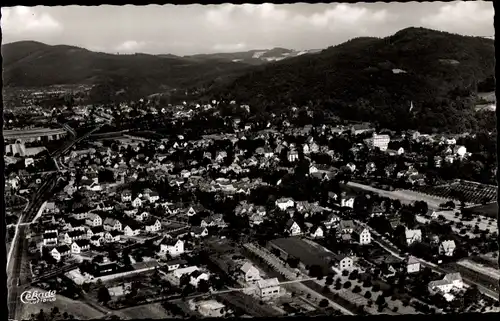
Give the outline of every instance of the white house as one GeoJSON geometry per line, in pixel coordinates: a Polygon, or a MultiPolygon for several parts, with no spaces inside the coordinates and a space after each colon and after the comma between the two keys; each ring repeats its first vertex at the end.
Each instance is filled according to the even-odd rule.
{"type": "Polygon", "coordinates": [[[323,227],[321,226],[314,226],[311,230],[311,237],[314,238],[323,238],[324,236],[324,232],[325,232],[323,227]]]}
{"type": "Polygon", "coordinates": [[[185,249],[184,248],[184,241],[175,239],[174,238],[164,237],[160,244],[160,254],[164,255],[167,254],[174,256],[184,253],[185,249]]]}
{"type": "Polygon", "coordinates": [[[263,299],[273,297],[275,297],[280,295],[280,284],[277,278],[273,278],[269,279],[264,279],[257,281],[257,286],[256,291],[258,296],[263,299]]]}
{"type": "Polygon", "coordinates": [[[75,254],[79,254],[84,251],[86,251],[90,249],[90,242],[87,240],[79,240],[74,242],[73,242],[71,246],[71,252],[75,254]]]}
{"type": "Polygon", "coordinates": [[[206,273],[199,270],[194,270],[190,275],[190,279],[189,283],[195,287],[197,287],[200,281],[203,280],[208,281],[209,279],[209,275],[206,273]]]}
{"type": "Polygon", "coordinates": [[[254,267],[251,263],[247,262],[241,266],[240,270],[242,273],[244,280],[248,283],[257,281],[261,279],[260,273],[258,269],[254,267]]]}
{"type": "Polygon", "coordinates": [[[92,213],[90,213],[86,219],[86,224],[93,227],[102,225],[102,219],[99,215],[92,213]]]}
{"type": "Polygon", "coordinates": [[[43,245],[46,246],[53,246],[57,245],[58,241],[58,234],[53,232],[47,232],[43,234],[43,245]]]}
{"type": "Polygon", "coordinates": [[[420,271],[420,263],[415,257],[411,256],[407,259],[406,267],[407,269],[407,273],[415,273],[420,271]]]}
{"type": "Polygon", "coordinates": [[[285,227],[285,231],[289,233],[292,236],[296,236],[302,234],[302,230],[298,224],[298,223],[293,220],[294,219],[289,219],[291,220],[288,220],[285,227]]]}
{"type": "Polygon", "coordinates": [[[165,264],[166,270],[170,272],[178,269],[187,263],[185,260],[179,259],[173,259],[175,260],[170,260],[167,262],[165,264]]]}
{"type": "Polygon", "coordinates": [[[333,266],[338,269],[342,271],[343,270],[348,270],[352,268],[353,266],[353,261],[350,257],[343,255],[335,255],[332,260],[333,266]]]}
{"type": "Polygon", "coordinates": [[[135,215],[135,219],[138,221],[143,221],[149,217],[149,213],[144,211],[144,212],[135,215]]]}
{"type": "Polygon", "coordinates": [[[346,207],[353,208],[354,206],[354,204],[355,198],[351,196],[342,196],[340,200],[340,206],[342,207],[346,207]]]}
{"type": "Polygon", "coordinates": [[[432,281],[429,283],[428,288],[431,293],[438,292],[445,294],[449,293],[454,288],[458,289],[462,289],[464,286],[464,284],[460,273],[450,273],[445,275],[445,276],[442,280],[432,281]]]}
{"type": "Polygon", "coordinates": [[[60,258],[67,256],[71,254],[71,250],[69,246],[65,245],[61,245],[63,246],[59,246],[52,249],[51,252],[52,257],[58,262],[62,259],[60,258]]]}
{"type": "Polygon", "coordinates": [[[160,221],[157,219],[152,219],[145,223],[145,230],[148,232],[155,232],[160,231],[162,226],[161,225],[160,221]]]}
{"type": "Polygon", "coordinates": [[[121,233],[119,231],[113,230],[114,231],[109,231],[104,234],[104,240],[108,243],[119,242],[120,240],[121,233]]]}
{"type": "Polygon", "coordinates": [[[135,208],[141,207],[142,206],[142,202],[141,198],[137,197],[132,201],[132,206],[135,208]]]}
{"type": "Polygon", "coordinates": [[[203,227],[192,227],[190,233],[192,236],[196,238],[208,236],[208,229],[203,227]]]}
{"type": "Polygon", "coordinates": [[[277,200],[276,199],[275,205],[282,210],[286,210],[288,208],[293,207],[295,206],[295,202],[290,198],[281,198],[277,200]]]}
{"type": "Polygon", "coordinates": [[[104,237],[97,235],[95,235],[90,238],[90,243],[95,246],[99,248],[104,241],[104,237]]]}
{"type": "Polygon", "coordinates": [[[127,236],[135,236],[139,234],[141,230],[141,227],[138,225],[131,223],[128,223],[124,229],[124,234],[127,236]]]}
{"type": "Polygon", "coordinates": [[[121,201],[124,202],[131,202],[132,200],[132,193],[128,190],[124,190],[121,194],[121,201]]]}
{"type": "Polygon", "coordinates": [[[148,199],[150,203],[157,203],[155,202],[159,201],[159,197],[160,199],[159,195],[156,191],[152,191],[150,194],[148,199]]]}
{"type": "Polygon", "coordinates": [[[220,317],[224,316],[227,310],[224,304],[221,303],[215,300],[207,300],[203,301],[197,302],[197,309],[199,313],[206,317],[220,317]]]}
{"type": "Polygon", "coordinates": [[[449,256],[453,256],[456,246],[454,240],[446,240],[442,242],[441,243],[439,247],[439,254],[442,255],[449,256]]]}
{"type": "Polygon", "coordinates": [[[354,234],[355,234],[360,245],[364,245],[372,243],[371,242],[371,234],[369,230],[368,229],[361,226],[359,226],[355,229],[354,234]]]}
{"type": "Polygon", "coordinates": [[[420,229],[416,229],[412,230],[410,229],[406,229],[405,234],[407,244],[410,245],[416,242],[421,242],[422,238],[422,234],[420,229]]]}
{"type": "Polygon", "coordinates": [[[122,225],[120,221],[116,219],[111,218],[107,218],[104,220],[103,227],[105,231],[117,230],[120,231],[122,230],[122,225]]]}

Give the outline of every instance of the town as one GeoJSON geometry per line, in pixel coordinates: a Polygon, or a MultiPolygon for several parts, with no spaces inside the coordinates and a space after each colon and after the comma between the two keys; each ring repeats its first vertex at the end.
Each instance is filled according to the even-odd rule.
{"type": "Polygon", "coordinates": [[[44,92],[26,98],[34,107],[14,109],[5,114],[7,237],[10,319],[35,320],[42,313],[46,320],[206,317],[250,317],[431,314],[499,311],[499,293],[496,162],[493,133],[473,134],[420,133],[410,130],[397,132],[371,124],[326,117],[305,107],[293,107],[288,115],[257,116],[253,107],[234,101],[187,101],[165,105],[152,98],[111,105],[83,105],[71,98],[56,106],[44,107],[36,102],[44,92]],[[42,305],[18,305],[21,292],[34,289],[56,292],[57,300],[42,305]]]}

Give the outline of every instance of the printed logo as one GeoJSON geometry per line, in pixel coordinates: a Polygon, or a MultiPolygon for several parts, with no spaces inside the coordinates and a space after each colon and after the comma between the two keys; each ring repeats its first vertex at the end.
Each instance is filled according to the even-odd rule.
{"type": "Polygon", "coordinates": [[[25,303],[26,304],[34,304],[46,302],[52,302],[56,300],[56,292],[57,291],[54,290],[46,292],[32,291],[25,291],[21,294],[20,298],[21,302],[25,303]]]}

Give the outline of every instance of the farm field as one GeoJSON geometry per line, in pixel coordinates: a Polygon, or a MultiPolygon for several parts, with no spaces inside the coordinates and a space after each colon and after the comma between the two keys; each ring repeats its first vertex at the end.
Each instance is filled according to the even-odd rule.
{"type": "Polygon", "coordinates": [[[499,203],[496,202],[488,204],[471,207],[463,210],[475,214],[480,215],[488,217],[497,218],[498,214],[498,204],[499,203]]]}
{"type": "Polygon", "coordinates": [[[456,194],[462,194],[466,203],[471,204],[481,204],[484,202],[492,202],[496,201],[497,195],[497,186],[487,185],[478,183],[465,181],[461,181],[459,182],[454,182],[449,184],[436,186],[430,186],[416,187],[415,191],[425,194],[435,196],[444,200],[449,199],[458,201],[456,194]]]}

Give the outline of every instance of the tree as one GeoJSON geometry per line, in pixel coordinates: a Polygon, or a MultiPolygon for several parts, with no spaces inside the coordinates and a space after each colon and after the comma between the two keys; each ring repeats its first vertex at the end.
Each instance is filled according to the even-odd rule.
{"type": "Polygon", "coordinates": [[[370,291],[366,291],[364,295],[364,296],[366,299],[370,299],[372,296],[372,295],[370,291]]]}
{"type": "Polygon", "coordinates": [[[327,299],[322,299],[319,303],[319,307],[324,308],[328,307],[329,303],[327,299]]]}
{"type": "Polygon", "coordinates": [[[343,286],[346,290],[347,289],[351,287],[351,285],[352,285],[350,281],[346,281],[343,286]]]}
{"type": "Polygon", "coordinates": [[[210,288],[209,284],[206,280],[202,279],[201,279],[198,284],[198,292],[204,293],[209,292],[210,288]]]}
{"type": "Polygon", "coordinates": [[[325,284],[329,286],[333,284],[333,277],[330,275],[329,275],[326,277],[325,284]]]}
{"type": "Polygon", "coordinates": [[[309,276],[314,277],[323,277],[323,272],[322,268],[318,265],[314,264],[315,265],[311,265],[309,269],[309,276]]]}
{"type": "Polygon", "coordinates": [[[361,292],[361,287],[358,285],[356,285],[352,290],[353,293],[357,293],[361,292]]]}
{"type": "Polygon", "coordinates": [[[375,302],[377,305],[381,306],[386,303],[384,296],[381,293],[377,298],[375,302]]]}
{"type": "Polygon", "coordinates": [[[106,305],[111,299],[111,297],[107,288],[103,286],[99,288],[97,296],[99,302],[101,302],[106,305]]]}

